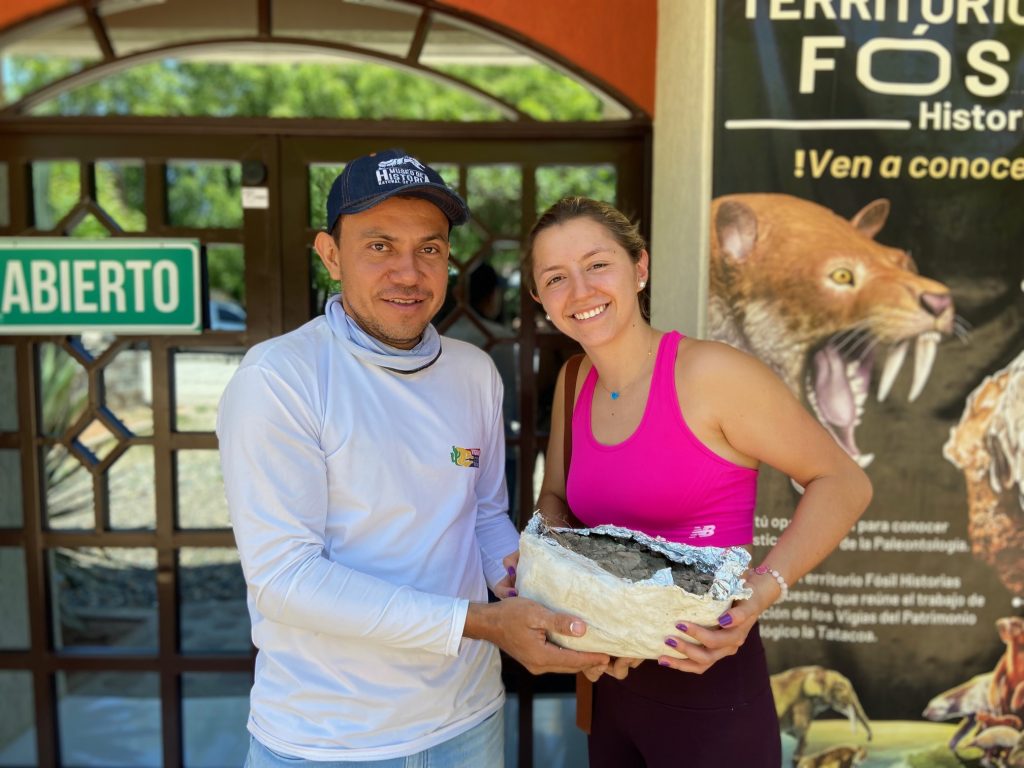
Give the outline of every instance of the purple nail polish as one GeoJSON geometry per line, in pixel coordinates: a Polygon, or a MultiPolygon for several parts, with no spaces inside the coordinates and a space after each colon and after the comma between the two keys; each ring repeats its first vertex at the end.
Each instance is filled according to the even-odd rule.
{"type": "Polygon", "coordinates": [[[670,637],[665,640],[665,644],[671,647],[676,648],[678,645],[678,643],[674,638],[670,637]]]}
{"type": "Polygon", "coordinates": [[[683,632],[687,632],[688,628],[686,624],[682,623],[678,623],[676,626],[677,629],[683,632]]]}
{"type": "Polygon", "coordinates": [[[508,595],[510,597],[516,597],[519,595],[518,594],[517,590],[513,589],[509,590],[508,595]]]}
{"type": "Polygon", "coordinates": [[[516,570],[514,566],[508,566],[507,571],[509,577],[513,579],[517,578],[516,577],[516,570]]]}
{"type": "Polygon", "coordinates": [[[658,661],[658,665],[667,667],[669,666],[669,662],[667,660],[663,659],[659,659],[658,661]]]}
{"type": "Polygon", "coordinates": [[[733,620],[730,614],[726,613],[719,617],[718,622],[721,627],[726,627],[730,625],[733,620]]]}

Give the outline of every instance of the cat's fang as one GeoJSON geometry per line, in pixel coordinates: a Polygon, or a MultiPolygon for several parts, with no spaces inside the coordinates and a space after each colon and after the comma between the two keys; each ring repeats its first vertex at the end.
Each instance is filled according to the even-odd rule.
{"type": "Polygon", "coordinates": [[[908,397],[908,402],[914,402],[923,389],[930,375],[935,359],[938,343],[941,338],[940,334],[935,331],[924,333],[917,337],[915,345],[914,377],[908,397]]]}
{"type": "Polygon", "coordinates": [[[896,379],[904,363],[909,345],[909,341],[905,340],[890,349],[884,364],[877,392],[877,400],[882,403],[887,398],[896,379]]]}

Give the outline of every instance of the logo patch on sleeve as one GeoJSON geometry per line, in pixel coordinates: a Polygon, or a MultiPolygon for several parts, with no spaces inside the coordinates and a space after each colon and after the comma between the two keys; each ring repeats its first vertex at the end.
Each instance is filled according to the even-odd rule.
{"type": "Polygon", "coordinates": [[[461,448],[456,446],[452,446],[450,457],[453,464],[463,467],[472,468],[479,468],[481,449],[477,448],[461,448]]]}

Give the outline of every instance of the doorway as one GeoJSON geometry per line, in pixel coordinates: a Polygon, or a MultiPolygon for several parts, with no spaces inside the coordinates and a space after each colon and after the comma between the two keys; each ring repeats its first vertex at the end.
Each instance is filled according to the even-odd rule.
{"type": "MultiPolygon", "coordinates": [[[[0,236],[189,238],[200,241],[205,253],[206,317],[202,334],[169,336],[96,334],[0,336],[0,604],[9,616],[0,632],[0,761],[4,764],[208,765],[239,764],[253,660],[244,587],[220,485],[213,420],[221,390],[249,346],[312,319],[332,287],[311,250],[329,183],[350,157],[397,145],[437,167],[473,209],[473,222],[454,233],[449,302],[436,320],[440,330],[468,329],[491,354],[509,361],[506,433],[513,520],[523,525],[532,511],[537,460],[546,442],[554,375],[573,347],[551,329],[523,290],[518,271],[519,247],[537,214],[564,194],[587,194],[612,201],[647,225],[649,125],[545,125],[524,127],[436,124],[384,128],[362,124],[337,137],[327,121],[215,121],[36,119],[0,124],[0,236]],[[484,265],[496,276],[500,309],[483,311],[471,301],[473,281],[484,265]],[[233,729],[241,741],[224,741],[233,729]]],[[[533,696],[569,696],[570,678],[531,678],[509,661],[504,675],[518,705],[518,765],[531,765],[535,751],[533,696]]]]}

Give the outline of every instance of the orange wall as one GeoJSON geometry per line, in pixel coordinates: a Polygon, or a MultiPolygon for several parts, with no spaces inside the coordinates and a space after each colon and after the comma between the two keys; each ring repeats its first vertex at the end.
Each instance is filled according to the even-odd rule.
{"type": "MultiPolygon", "coordinates": [[[[445,5],[474,14],[502,25],[554,52],[618,91],[651,116],[654,110],[657,0],[606,0],[601,3],[590,0],[444,0],[445,5]]],[[[1,0],[0,5],[0,30],[17,22],[69,2],[65,0],[1,0]]]]}
{"type": "Polygon", "coordinates": [[[62,0],[6,0],[0,6],[0,30],[22,19],[62,4],[62,0]]]}
{"type": "Polygon", "coordinates": [[[651,116],[654,112],[657,23],[657,0],[517,0],[444,0],[445,5],[465,10],[503,25],[554,51],[619,91],[651,116]]]}

